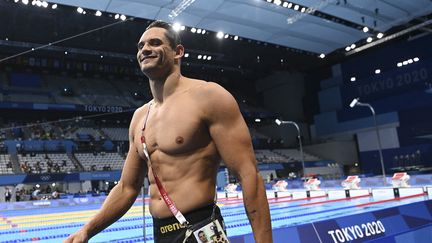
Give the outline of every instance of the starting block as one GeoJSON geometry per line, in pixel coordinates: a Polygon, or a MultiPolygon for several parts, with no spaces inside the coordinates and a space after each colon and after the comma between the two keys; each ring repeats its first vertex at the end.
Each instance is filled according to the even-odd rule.
{"type": "Polygon", "coordinates": [[[361,179],[357,176],[348,176],[346,180],[344,180],[341,184],[344,189],[360,189],[359,182],[360,184],[361,179]]]}
{"type": "Polygon", "coordinates": [[[238,186],[237,184],[229,183],[231,184],[227,184],[225,187],[225,191],[228,193],[236,193],[236,190],[238,186]]]}
{"type": "Polygon", "coordinates": [[[410,177],[406,172],[401,172],[397,173],[394,173],[393,177],[392,178],[392,182],[393,188],[403,188],[410,187],[409,183],[408,185],[408,179],[409,181],[410,177]]]}
{"type": "Polygon", "coordinates": [[[238,185],[233,183],[229,183],[231,184],[227,184],[224,189],[225,189],[225,197],[227,198],[234,197],[238,197],[238,193],[239,194],[237,191],[237,189],[238,185]]]}
{"type": "Polygon", "coordinates": [[[273,190],[278,191],[287,191],[287,187],[288,183],[284,180],[280,180],[276,182],[272,187],[273,190]]]}
{"type": "Polygon", "coordinates": [[[315,178],[310,178],[312,179],[308,179],[304,184],[304,187],[309,191],[318,190],[320,189],[319,186],[321,182],[321,181],[315,178]]]}

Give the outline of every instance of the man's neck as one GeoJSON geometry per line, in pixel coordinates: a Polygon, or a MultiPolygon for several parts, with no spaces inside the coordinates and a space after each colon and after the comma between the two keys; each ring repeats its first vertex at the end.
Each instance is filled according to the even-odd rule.
{"type": "Polygon", "coordinates": [[[182,77],[181,73],[179,72],[171,72],[167,77],[159,79],[149,79],[149,81],[151,92],[155,102],[158,103],[163,103],[166,98],[167,98],[175,92],[180,84],[182,77]]]}

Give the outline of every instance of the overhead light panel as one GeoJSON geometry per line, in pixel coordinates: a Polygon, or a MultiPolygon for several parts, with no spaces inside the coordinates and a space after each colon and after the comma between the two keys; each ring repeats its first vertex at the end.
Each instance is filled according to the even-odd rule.
{"type": "Polygon", "coordinates": [[[224,33],[220,31],[218,32],[217,33],[216,37],[220,39],[222,39],[224,37],[224,33]]]}
{"type": "Polygon", "coordinates": [[[415,62],[418,62],[420,59],[417,57],[413,57],[415,58],[411,58],[402,62],[397,63],[398,68],[399,67],[411,64],[415,62]]]}
{"type": "Polygon", "coordinates": [[[176,22],[177,23],[174,23],[172,27],[174,30],[174,31],[178,32],[179,30],[180,32],[181,26],[180,24],[176,22]]]}

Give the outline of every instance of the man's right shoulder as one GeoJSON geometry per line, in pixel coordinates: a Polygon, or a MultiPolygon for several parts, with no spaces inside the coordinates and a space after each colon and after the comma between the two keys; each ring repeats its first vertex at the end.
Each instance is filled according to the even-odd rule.
{"type": "Polygon", "coordinates": [[[135,127],[135,123],[139,120],[141,119],[141,117],[147,113],[149,106],[149,105],[151,101],[149,101],[149,102],[143,105],[135,110],[131,121],[131,127],[135,127]]]}
{"type": "Polygon", "coordinates": [[[134,112],[134,116],[139,116],[148,111],[149,105],[152,101],[150,101],[144,104],[140,107],[137,108],[134,112]]]}

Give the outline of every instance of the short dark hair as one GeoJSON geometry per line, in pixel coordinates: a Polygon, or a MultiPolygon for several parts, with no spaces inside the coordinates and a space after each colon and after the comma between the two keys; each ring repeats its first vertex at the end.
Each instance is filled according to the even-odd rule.
{"type": "Polygon", "coordinates": [[[174,49],[175,49],[177,45],[181,44],[181,39],[179,34],[173,29],[172,25],[166,22],[159,20],[157,20],[153,22],[145,29],[148,30],[155,27],[160,28],[162,28],[166,30],[165,35],[168,40],[169,40],[170,46],[174,49]]]}

